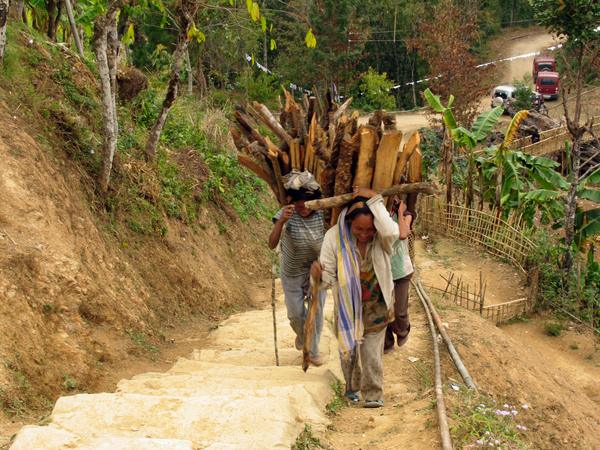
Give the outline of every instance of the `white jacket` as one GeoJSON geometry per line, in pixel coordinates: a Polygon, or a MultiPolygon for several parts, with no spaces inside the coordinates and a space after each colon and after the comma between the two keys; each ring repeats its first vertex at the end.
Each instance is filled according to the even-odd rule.
{"type": "MultiPolygon", "coordinates": [[[[380,286],[388,309],[392,308],[394,303],[393,288],[394,288],[391,267],[391,255],[394,242],[399,238],[399,228],[389,215],[381,196],[377,195],[366,202],[374,216],[374,222],[377,232],[373,238],[372,258],[374,271],[380,286]]],[[[338,225],[327,231],[324,238],[323,245],[321,249],[320,260],[324,266],[320,290],[332,289],[337,311],[338,296],[337,273],[337,247],[338,225]]]]}

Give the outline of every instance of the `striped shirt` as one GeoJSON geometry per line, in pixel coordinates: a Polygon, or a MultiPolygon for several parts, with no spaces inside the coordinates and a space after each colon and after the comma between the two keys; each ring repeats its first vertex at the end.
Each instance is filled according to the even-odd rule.
{"type": "MultiPolygon", "coordinates": [[[[325,232],[323,216],[323,212],[317,209],[309,218],[303,218],[295,211],[287,222],[287,226],[282,241],[282,253],[280,263],[280,270],[287,276],[294,277],[305,275],[309,272],[312,262],[318,259],[321,249],[325,232]]],[[[283,211],[282,207],[273,218],[274,222],[281,218],[283,211]]]]}

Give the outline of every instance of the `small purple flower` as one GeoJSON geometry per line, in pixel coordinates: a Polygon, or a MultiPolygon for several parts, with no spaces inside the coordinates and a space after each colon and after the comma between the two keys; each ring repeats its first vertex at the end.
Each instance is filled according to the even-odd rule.
{"type": "Polygon", "coordinates": [[[528,409],[528,406],[526,405],[522,405],[522,408],[526,410],[528,409]]]}
{"type": "Polygon", "coordinates": [[[525,431],[528,429],[524,426],[523,426],[520,428],[524,431],[525,431]]]}
{"type": "Polygon", "coordinates": [[[497,445],[501,442],[498,440],[496,440],[493,442],[497,445]]]}
{"type": "Polygon", "coordinates": [[[509,405],[505,404],[502,406],[505,408],[509,408],[509,405]]]}
{"type": "Polygon", "coordinates": [[[483,445],[484,444],[483,440],[477,440],[476,443],[480,445],[483,445]]]}
{"type": "Polygon", "coordinates": [[[489,431],[485,431],[486,436],[487,435],[490,435],[490,432],[489,431]]]}

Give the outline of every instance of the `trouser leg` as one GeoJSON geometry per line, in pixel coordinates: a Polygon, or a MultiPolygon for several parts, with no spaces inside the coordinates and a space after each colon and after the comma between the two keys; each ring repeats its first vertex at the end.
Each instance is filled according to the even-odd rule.
{"type": "Polygon", "coordinates": [[[394,281],[394,292],[395,296],[394,307],[394,314],[395,320],[389,324],[386,330],[385,343],[385,349],[393,348],[395,342],[394,333],[397,337],[397,345],[400,347],[406,343],[410,330],[410,325],[408,308],[410,281],[412,273],[405,277],[394,281]]]}
{"type": "MultiPolygon", "coordinates": [[[[296,277],[290,277],[281,272],[280,277],[285,297],[285,301],[287,312],[287,316],[290,322],[290,325],[298,337],[303,341],[305,340],[304,325],[308,310],[304,302],[304,295],[302,286],[308,278],[308,274],[296,277]]],[[[323,312],[327,291],[319,291],[318,297],[319,305],[314,321],[313,330],[311,334],[310,355],[315,357],[319,352],[319,344],[323,326],[324,317],[323,312]]]]}
{"type": "Polygon", "coordinates": [[[378,332],[372,333],[368,333],[363,336],[363,342],[360,347],[361,379],[361,389],[362,395],[365,401],[377,401],[383,394],[383,353],[385,334],[385,329],[378,332]]]}
{"type": "Polygon", "coordinates": [[[347,361],[342,358],[341,363],[342,370],[346,384],[346,392],[359,392],[361,389],[361,374],[360,353],[360,349],[361,348],[357,347],[347,361]]]}

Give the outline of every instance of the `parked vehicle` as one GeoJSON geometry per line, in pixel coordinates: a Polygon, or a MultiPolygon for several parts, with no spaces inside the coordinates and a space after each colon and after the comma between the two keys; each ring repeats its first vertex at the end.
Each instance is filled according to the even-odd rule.
{"type": "Polygon", "coordinates": [[[515,94],[516,88],[511,85],[501,85],[494,88],[492,96],[491,107],[492,108],[499,106],[506,108],[510,105],[511,101],[516,100],[515,94]]]}
{"type": "Polygon", "coordinates": [[[554,100],[558,99],[559,93],[559,74],[556,72],[540,72],[536,84],[536,92],[546,98],[554,100]]]}
{"type": "Polygon", "coordinates": [[[540,72],[556,72],[556,63],[554,57],[538,57],[534,59],[533,68],[533,72],[532,70],[533,75],[534,83],[536,83],[540,72]]]}

